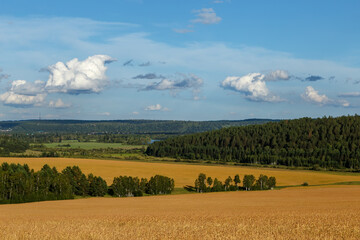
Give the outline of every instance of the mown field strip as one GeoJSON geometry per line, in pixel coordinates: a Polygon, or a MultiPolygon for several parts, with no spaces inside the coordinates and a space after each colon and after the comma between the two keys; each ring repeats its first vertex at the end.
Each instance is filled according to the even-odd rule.
{"type": "Polygon", "coordinates": [[[56,158],[0,158],[0,162],[17,163],[23,164],[26,163],[32,168],[39,170],[44,164],[48,164],[52,167],[55,166],[59,171],[67,166],[78,165],[86,174],[91,173],[103,177],[110,186],[114,177],[122,175],[144,177],[148,178],[156,174],[160,174],[174,178],[176,187],[182,187],[186,185],[193,185],[199,173],[203,173],[214,178],[216,177],[223,182],[229,175],[233,177],[236,174],[240,174],[241,177],[246,174],[252,174],[257,177],[261,174],[265,174],[269,176],[275,176],[277,180],[277,185],[281,186],[294,185],[299,185],[306,181],[311,185],[325,184],[341,182],[356,181],[360,181],[360,175],[350,174],[345,174],[309,171],[300,171],[276,169],[255,168],[247,167],[225,166],[217,166],[195,165],[186,164],[164,163],[125,161],[104,160],[84,159],[56,158]]]}
{"type": "Polygon", "coordinates": [[[135,198],[95,198],[7,205],[0,205],[0,239],[10,240],[15,239],[360,239],[360,186],[329,186],[325,187],[290,188],[277,191],[235,192],[159,196],[135,198]]]}

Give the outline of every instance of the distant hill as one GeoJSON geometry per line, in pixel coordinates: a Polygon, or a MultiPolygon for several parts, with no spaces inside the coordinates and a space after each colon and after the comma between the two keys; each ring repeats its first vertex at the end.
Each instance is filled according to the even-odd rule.
{"type": "Polygon", "coordinates": [[[254,124],[262,124],[278,120],[264,119],[249,119],[245,120],[239,120],[231,121],[227,120],[215,121],[183,121],[161,120],[124,120],[102,121],[65,120],[35,120],[13,121],[0,121],[0,133],[24,133],[28,134],[37,133],[69,133],[94,134],[98,133],[131,134],[165,134],[174,135],[195,133],[219,129],[226,127],[237,126],[244,126],[254,124]]]}
{"type": "Polygon", "coordinates": [[[224,162],[230,162],[256,164],[294,166],[317,169],[321,168],[332,169],[360,169],[360,116],[346,116],[335,118],[331,117],[327,117],[316,119],[305,118],[294,120],[288,120],[277,122],[273,122],[261,125],[255,125],[240,127],[234,127],[201,133],[169,138],[163,141],[152,143],[147,150],[147,154],[160,157],[168,157],[209,160],[224,162]]]}

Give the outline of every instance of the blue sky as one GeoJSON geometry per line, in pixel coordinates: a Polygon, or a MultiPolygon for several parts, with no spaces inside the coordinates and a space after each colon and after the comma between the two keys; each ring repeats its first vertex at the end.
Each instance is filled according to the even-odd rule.
{"type": "Polygon", "coordinates": [[[150,119],[205,120],[260,118],[287,118],[353,115],[360,110],[360,56],[359,1],[309,1],[175,0],[109,0],[102,3],[98,1],[22,1],[12,0],[0,5],[0,120],[30,119],[40,117],[50,119],[150,119]]]}

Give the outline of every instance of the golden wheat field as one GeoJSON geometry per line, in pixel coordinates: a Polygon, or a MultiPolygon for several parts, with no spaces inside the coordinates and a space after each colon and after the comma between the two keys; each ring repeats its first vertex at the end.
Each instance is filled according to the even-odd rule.
{"type": "Polygon", "coordinates": [[[248,192],[232,192],[161,196],[132,198],[95,198],[71,200],[42,202],[0,206],[0,239],[8,240],[13,239],[142,239],[360,239],[360,186],[329,186],[325,187],[291,188],[280,190],[248,192]]]}
{"type": "Polygon", "coordinates": [[[109,186],[112,182],[114,177],[122,175],[144,177],[148,178],[156,174],[160,174],[174,178],[176,187],[182,187],[186,185],[193,185],[199,173],[205,173],[207,176],[216,177],[223,182],[229,176],[249,174],[253,174],[257,177],[261,174],[265,174],[269,176],[275,176],[277,180],[277,185],[299,185],[306,181],[311,185],[323,184],[339,182],[354,181],[360,181],[360,174],[344,175],[326,172],[304,171],[300,171],[277,169],[255,168],[247,167],[225,166],[217,166],[195,165],[186,164],[164,163],[139,162],[129,161],[100,160],[88,159],[51,158],[0,158],[0,162],[17,163],[23,164],[27,163],[29,167],[38,170],[45,164],[49,164],[52,168],[54,166],[61,170],[67,166],[78,165],[85,174],[92,173],[105,179],[109,186]]]}

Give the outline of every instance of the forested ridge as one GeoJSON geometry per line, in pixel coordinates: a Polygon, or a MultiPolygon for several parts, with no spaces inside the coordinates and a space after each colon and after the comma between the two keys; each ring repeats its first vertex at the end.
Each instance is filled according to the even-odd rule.
{"type": "Polygon", "coordinates": [[[349,168],[347,169],[359,170],[360,166],[360,116],[356,115],[355,116],[331,117],[325,117],[316,119],[306,118],[267,123],[262,125],[255,125],[240,127],[233,127],[207,132],[169,138],[163,141],[156,142],[148,146],[146,153],[152,156],[181,158],[197,160],[199,159],[223,162],[228,162],[269,165],[278,165],[313,168],[340,169],[349,168]]]}
{"type": "Polygon", "coordinates": [[[137,134],[170,134],[170,135],[195,133],[218,129],[231,126],[242,126],[252,124],[262,124],[271,121],[275,121],[277,120],[263,119],[248,119],[244,120],[236,120],[232,121],[228,120],[210,121],[184,121],[162,120],[122,120],[100,121],[70,120],[35,120],[13,121],[4,121],[0,122],[0,132],[7,134],[10,133],[24,133],[28,134],[33,133],[81,133],[85,134],[94,133],[137,134]]]}

